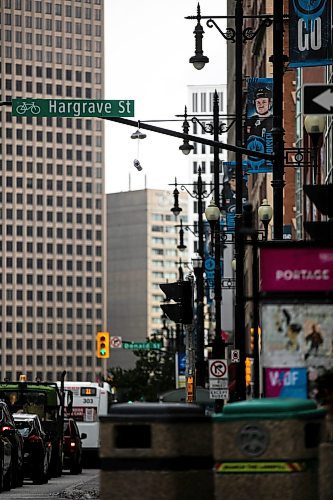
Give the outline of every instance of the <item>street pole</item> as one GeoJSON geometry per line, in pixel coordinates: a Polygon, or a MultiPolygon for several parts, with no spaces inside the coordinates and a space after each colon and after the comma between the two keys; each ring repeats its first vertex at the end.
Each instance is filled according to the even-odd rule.
{"type": "MultiPolygon", "coordinates": [[[[236,154],[236,202],[235,225],[235,248],[236,270],[235,297],[235,322],[234,326],[235,336],[235,349],[239,351],[239,357],[240,361],[237,366],[236,375],[236,393],[235,398],[239,400],[246,400],[246,394],[245,368],[246,350],[245,325],[244,281],[244,236],[241,230],[242,226],[243,196],[243,177],[242,154],[241,150],[237,149],[236,154]]],[[[242,101],[242,82],[243,84],[242,69],[243,35],[243,9],[242,0],[236,0],[235,13],[235,107],[236,121],[235,126],[236,144],[237,148],[243,144],[243,125],[242,116],[243,112],[242,101]]]]}
{"type": "Polygon", "coordinates": [[[283,240],[283,190],[285,183],[283,178],[284,174],[284,140],[283,117],[283,82],[284,68],[283,39],[283,0],[274,0],[273,15],[273,54],[271,58],[273,65],[273,105],[274,109],[273,118],[273,130],[272,128],[274,154],[273,165],[273,178],[271,183],[273,190],[273,240],[283,240]]]}
{"type": "Polygon", "coordinates": [[[197,347],[196,351],[197,353],[196,370],[197,386],[205,387],[206,372],[205,368],[204,351],[205,346],[204,343],[204,279],[203,274],[204,254],[203,231],[203,190],[201,174],[201,170],[199,168],[197,194],[198,192],[198,252],[201,259],[201,264],[196,271],[197,299],[196,310],[196,341],[197,347]]]}
{"type": "MultiPolygon", "coordinates": [[[[215,258],[214,289],[215,315],[215,335],[212,347],[212,355],[213,359],[225,359],[225,343],[221,336],[221,304],[222,300],[221,285],[221,252],[220,229],[220,218],[214,226],[215,258]]],[[[220,173],[219,148],[214,145],[214,193],[215,203],[219,209],[221,209],[220,196],[220,173]]],[[[217,90],[216,92],[215,90],[213,104],[213,122],[214,142],[218,142],[219,132],[219,106],[217,90]]],[[[216,398],[215,403],[215,412],[217,413],[222,411],[224,401],[216,398]]]]}

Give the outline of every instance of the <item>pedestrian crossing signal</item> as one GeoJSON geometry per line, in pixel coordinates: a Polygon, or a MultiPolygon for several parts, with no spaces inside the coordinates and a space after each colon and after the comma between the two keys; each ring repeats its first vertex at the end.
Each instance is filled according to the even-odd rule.
{"type": "Polygon", "coordinates": [[[106,359],[110,357],[110,337],[109,332],[98,332],[96,336],[96,354],[97,358],[104,359],[106,359]]]}

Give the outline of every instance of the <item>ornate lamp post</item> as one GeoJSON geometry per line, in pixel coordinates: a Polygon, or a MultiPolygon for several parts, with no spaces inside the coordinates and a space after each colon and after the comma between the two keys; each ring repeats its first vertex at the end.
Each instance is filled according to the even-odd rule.
{"type": "MultiPolygon", "coordinates": [[[[205,215],[210,225],[212,233],[212,238],[214,242],[215,271],[214,274],[214,291],[215,313],[215,334],[213,342],[212,355],[214,359],[225,359],[225,344],[221,336],[221,303],[222,299],[221,276],[221,253],[220,230],[220,209],[212,200],[205,211],[205,215]]],[[[223,400],[215,400],[215,411],[220,412],[223,407],[223,400]]]]}
{"type": "Polygon", "coordinates": [[[267,199],[263,199],[262,203],[258,209],[258,217],[264,226],[264,240],[266,241],[268,237],[268,226],[270,221],[271,221],[273,213],[273,209],[272,208],[269,204],[267,199]]]}

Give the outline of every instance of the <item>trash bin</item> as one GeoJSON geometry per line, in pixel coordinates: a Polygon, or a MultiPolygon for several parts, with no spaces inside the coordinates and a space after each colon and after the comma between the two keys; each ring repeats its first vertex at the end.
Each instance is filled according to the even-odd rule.
{"type": "Polygon", "coordinates": [[[101,437],[100,460],[101,468],[100,483],[101,499],[106,500],[160,500],[185,499],[208,500],[213,499],[213,488],[212,431],[211,418],[205,415],[204,409],[195,404],[159,403],[114,404],[108,416],[100,417],[101,427],[101,437]]]}
{"type": "Polygon", "coordinates": [[[249,496],[256,500],[299,500],[318,500],[318,464],[319,448],[326,409],[318,409],[314,401],[306,399],[280,398],[265,398],[225,405],[222,414],[212,416],[213,424],[213,455],[215,467],[215,498],[226,500],[248,500],[249,496]]]}

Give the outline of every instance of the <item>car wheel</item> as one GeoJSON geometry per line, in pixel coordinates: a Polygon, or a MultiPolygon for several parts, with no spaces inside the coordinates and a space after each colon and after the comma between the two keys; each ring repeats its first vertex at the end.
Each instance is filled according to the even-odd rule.
{"type": "Polygon", "coordinates": [[[3,482],[3,489],[4,491],[8,491],[12,488],[13,482],[13,468],[11,463],[7,471],[7,472],[4,477],[3,482]]]}
{"type": "Polygon", "coordinates": [[[3,473],[4,469],[4,459],[2,456],[1,460],[1,464],[0,479],[0,492],[3,491],[4,485],[4,477],[3,473]]]}
{"type": "Polygon", "coordinates": [[[34,474],[33,475],[32,479],[34,484],[45,484],[45,478],[47,478],[47,477],[44,472],[44,463],[42,462],[40,463],[39,463],[34,474]]]}
{"type": "Polygon", "coordinates": [[[77,456],[72,460],[70,468],[70,473],[73,474],[78,474],[82,472],[82,467],[80,457],[77,456]]]}

